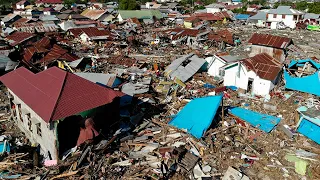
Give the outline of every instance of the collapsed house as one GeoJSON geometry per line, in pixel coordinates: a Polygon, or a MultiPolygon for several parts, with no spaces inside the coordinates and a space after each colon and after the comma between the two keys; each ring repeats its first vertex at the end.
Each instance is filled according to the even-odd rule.
{"type": "Polygon", "coordinates": [[[302,134],[319,144],[320,144],[320,134],[319,136],[320,128],[320,111],[315,107],[308,108],[303,106],[297,110],[300,115],[299,121],[297,125],[297,132],[301,133],[302,134]]]}
{"type": "MultiPolygon", "coordinates": [[[[40,149],[42,154],[49,159],[57,159],[66,151],[76,146],[78,141],[83,142],[83,139],[78,139],[81,135],[80,130],[85,128],[87,123],[93,121],[88,119],[92,117],[95,124],[99,125],[99,119],[92,116],[102,111],[108,106],[111,112],[116,110],[118,106],[114,103],[111,108],[108,104],[113,103],[116,98],[122,96],[123,93],[102,87],[78,76],[55,67],[49,69],[39,73],[35,74],[22,67],[1,77],[1,81],[5,84],[8,89],[10,100],[15,122],[21,130],[32,143],[40,145],[40,149]]],[[[109,121],[113,120],[116,115],[111,113],[108,117],[109,121]]],[[[102,124],[106,125],[106,118],[103,123],[96,127],[101,127],[102,124]]],[[[93,138],[94,134],[91,135],[86,138],[93,138]]]]}
{"type": "Polygon", "coordinates": [[[255,95],[259,95],[264,96],[269,94],[269,93],[274,87],[277,83],[279,79],[282,66],[280,62],[265,53],[261,53],[253,57],[242,60],[238,62],[232,63],[224,67],[224,86],[234,86],[248,91],[255,95]]]}
{"type": "Polygon", "coordinates": [[[310,59],[308,59],[304,60],[292,61],[284,72],[285,86],[285,88],[299,91],[317,95],[318,96],[320,96],[320,64],[310,59]]]}
{"type": "Polygon", "coordinates": [[[173,61],[165,70],[166,75],[172,80],[177,79],[181,80],[183,82],[187,81],[189,79],[197,72],[202,68],[206,61],[205,60],[205,59],[200,58],[196,55],[192,53],[187,55],[186,55],[179,58],[173,61]]]}
{"type": "Polygon", "coordinates": [[[251,49],[251,53],[248,55],[251,57],[261,53],[266,53],[281,62],[284,62],[287,55],[287,50],[286,52],[287,47],[294,43],[293,42],[291,38],[276,36],[268,34],[262,34],[254,33],[247,43],[252,43],[251,49]]]}

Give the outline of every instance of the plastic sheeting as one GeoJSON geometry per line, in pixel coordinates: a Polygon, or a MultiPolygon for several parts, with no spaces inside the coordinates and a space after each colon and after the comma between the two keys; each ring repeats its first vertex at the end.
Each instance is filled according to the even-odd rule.
{"type": "Polygon", "coordinates": [[[176,127],[180,129],[186,129],[188,133],[199,139],[200,138],[201,138],[211,124],[216,114],[216,112],[220,105],[222,98],[222,96],[209,96],[211,97],[198,98],[191,101],[180,111],[174,119],[169,122],[169,124],[176,127]]]}
{"type": "Polygon", "coordinates": [[[229,109],[229,113],[230,113],[235,116],[240,118],[240,119],[245,121],[249,123],[253,126],[258,128],[268,133],[280,122],[280,118],[273,116],[265,114],[261,114],[257,112],[238,107],[234,107],[229,109]]]}
{"type": "Polygon", "coordinates": [[[285,88],[295,90],[312,94],[319,96],[320,96],[320,64],[317,63],[310,59],[308,59],[306,60],[292,61],[289,66],[289,68],[290,68],[294,66],[302,66],[307,62],[308,62],[314,65],[318,70],[317,72],[311,75],[302,77],[296,77],[290,76],[288,72],[284,70],[285,88]]]}

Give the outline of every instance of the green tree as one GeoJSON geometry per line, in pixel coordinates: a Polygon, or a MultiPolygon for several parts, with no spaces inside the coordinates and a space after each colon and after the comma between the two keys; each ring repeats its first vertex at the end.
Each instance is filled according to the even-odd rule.
{"type": "Polygon", "coordinates": [[[296,3],[296,8],[299,10],[306,10],[308,7],[308,3],[305,1],[301,1],[296,3]]]}
{"type": "Polygon", "coordinates": [[[316,3],[309,4],[308,8],[308,12],[311,13],[320,14],[320,2],[314,2],[316,3]]]}
{"type": "Polygon", "coordinates": [[[119,9],[122,10],[133,10],[137,9],[137,4],[135,0],[120,0],[119,3],[119,9]]]}

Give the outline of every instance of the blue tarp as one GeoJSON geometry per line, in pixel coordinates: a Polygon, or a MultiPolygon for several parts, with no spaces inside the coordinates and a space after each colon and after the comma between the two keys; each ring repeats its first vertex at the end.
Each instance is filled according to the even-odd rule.
{"type": "Polygon", "coordinates": [[[268,133],[280,122],[280,118],[274,116],[266,115],[268,114],[263,114],[242,108],[239,107],[229,108],[229,113],[240,118],[240,119],[245,121],[251,124],[252,126],[257,127],[262,130],[268,133]]]}
{"type": "Polygon", "coordinates": [[[245,14],[237,14],[235,17],[235,19],[240,20],[247,20],[250,16],[251,15],[245,14]]]}
{"type": "Polygon", "coordinates": [[[6,141],[2,142],[0,142],[0,154],[4,153],[5,152],[10,152],[10,144],[6,141]]]}
{"type": "Polygon", "coordinates": [[[211,124],[216,114],[216,112],[220,105],[223,96],[208,96],[210,97],[197,98],[191,101],[178,113],[176,117],[169,122],[169,124],[176,127],[180,129],[186,129],[188,133],[189,133],[198,139],[202,137],[211,124]]]}
{"type": "Polygon", "coordinates": [[[314,61],[310,59],[305,59],[307,60],[291,61],[289,68],[292,68],[293,66],[297,66],[301,67],[302,66],[307,62],[308,62],[314,65],[318,70],[317,72],[311,75],[307,76],[300,77],[296,77],[290,76],[290,74],[286,71],[284,71],[285,87],[285,88],[295,90],[312,94],[319,96],[320,96],[320,64],[315,62],[314,61]]]}
{"type": "Polygon", "coordinates": [[[309,109],[303,105],[296,110],[301,114],[300,118],[301,120],[298,124],[298,126],[297,131],[307,137],[319,144],[320,144],[320,119],[318,116],[319,112],[320,111],[312,108],[308,114],[309,109]]]}

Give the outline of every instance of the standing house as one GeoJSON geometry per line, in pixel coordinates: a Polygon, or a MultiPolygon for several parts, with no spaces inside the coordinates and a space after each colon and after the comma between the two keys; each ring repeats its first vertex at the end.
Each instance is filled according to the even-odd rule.
{"type": "Polygon", "coordinates": [[[61,0],[37,0],[35,3],[37,7],[38,5],[38,7],[42,5],[48,6],[51,5],[51,6],[62,5],[63,3],[63,1],[61,0]]]}
{"type": "Polygon", "coordinates": [[[67,30],[70,32],[68,34],[79,40],[83,43],[91,43],[94,41],[104,41],[108,39],[111,35],[111,32],[106,30],[99,30],[98,28],[92,27],[88,27],[90,28],[76,28],[67,30]]]}
{"type": "Polygon", "coordinates": [[[256,27],[262,28],[266,27],[267,13],[262,11],[258,11],[260,12],[256,12],[258,13],[254,15],[250,17],[249,17],[248,21],[249,23],[254,25],[256,27]]]}
{"type": "Polygon", "coordinates": [[[303,22],[306,24],[315,25],[319,24],[320,20],[320,14],[308,13],[306,13],[303,18],[303,22]]]}
{"type": "Polygon", "coordinates": [[[276,9],[272,9],[268,12],[267,21],[267,25],[272,29],[278,29],[279,27],[279,23],[283,23],[286,26],[292,29],[296,27],[296,23],[302,20],[303,15],[304,13],[297,10],[293,9],[289,6],[280,6],[276,9]]]}
{"type": "Polygon", "coordinates": [[[26,6],[30,5],[30,2],[26,0],[23,0],[16,3],[16,9],[19,10],[23,10],[27,7],[26,6]]]}
{"type": "Polygon", "coordinates": [[[252,94],[264,96],[268,94],[274,87],[278,80],[280,76],[280,72],[282,67],[281,63],[264,52],[253,57],[246,59],[240,61],[235,63],[230,64],[224,67],[224,86],[235,86],[242,89],[249,91],[248,92],[252,91],[252,94]]]}
{"type": "Polygon", "coordinates": [[[241,57],[229,55],[228,53],[217,53],[211,57],[207,57],[206,60],[208,64],[208,74],[211,76],[217,77],[219,78],[224,77],[224,72],[223,67],[228,65],[232,63],[239,62],[237,61],[241,60],[241,57]]]}
{"type": "Polygon", "coordinates": [[[213,14],[217,12],[227,11],[226,10],[226,6],[221,4],[214,3],[206,6],[205,5],[206,11],[207,13],[211,13],[213,14]]]}
{"type": "Polygon", "coordinates": [[[248,55],[251,57],[261,53],[266,53],[273,57],[282,63],[284,62],[287,55],[287,51],[286,50],[289,45],[293,44],[293,42],[291,38],[276,36],[268,34],[262,34],[254,33],[247,43],[252,43],[251,49],[251,53],[248,55]]]}
{"type": "MultiPolygon", "coordinates": [[[[56,67],[51,68],[39,73],[35,74],[23,67],[22,67],[1,77],[1,81],[7,86],[10,97],[12,110],[16,124],[31,142],[40,145],[40,152],[46,157],[50,157],[50,159],[58,159],[60,155],[76,145],[79,139],[80,131],[82,124],[87,117],[92,117],[100,108],[104,107],[113,102],[115,98],[124,95],[120,92],[105,88],[91,82],[71,73],[62,70],[56,67]]],[[[104,121],[109,121],[113,118],[111,116],[104,121]]],[[[115,103],[113,106],[116,107],[115,103]]]]}

